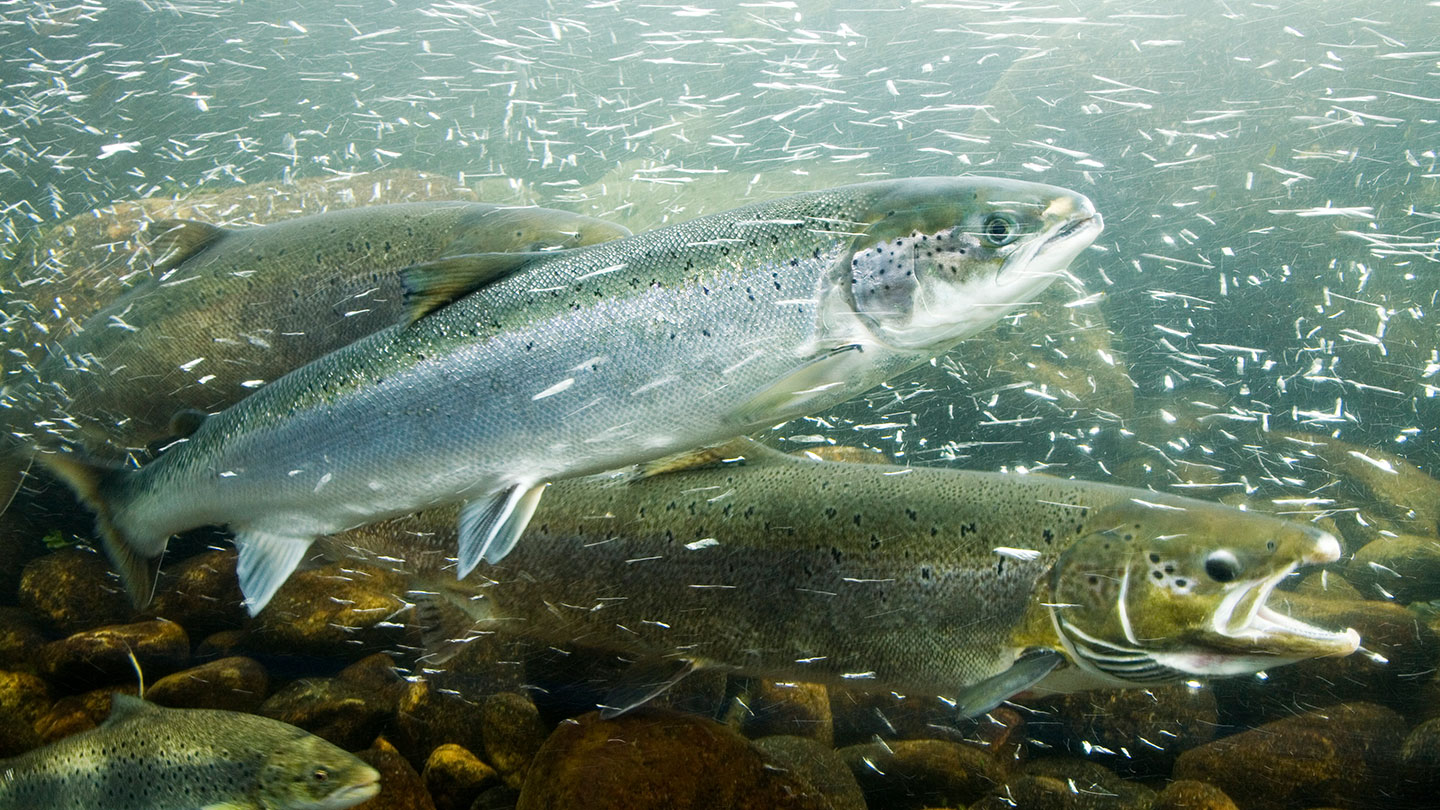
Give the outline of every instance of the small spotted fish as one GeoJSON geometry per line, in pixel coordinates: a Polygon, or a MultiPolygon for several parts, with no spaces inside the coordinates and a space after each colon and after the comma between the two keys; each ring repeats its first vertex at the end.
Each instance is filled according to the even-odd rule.
{"type": "Polygon", "coordinates": [[[374,797],[379,791],[379,773],[353,755],[294,726],[258,716],[221,710],[167,709],[127,695],[116,694],[109,718],[100,726],[0,763],[0,810],[343,810],[374,797]]]}

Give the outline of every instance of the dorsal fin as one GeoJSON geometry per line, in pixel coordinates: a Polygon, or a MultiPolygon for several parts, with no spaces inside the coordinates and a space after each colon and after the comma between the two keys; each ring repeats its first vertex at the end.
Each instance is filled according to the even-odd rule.
{"type": "Polygon", "coordinates": [[[720,444],[706,446],[685,451],[637,465],[636,474],[629,480],[639,480],[669,473],[701,469],[742,460],[747,465],[779,460],[790,461],[790,457],[747,437],[739,437],[720,444]]]}
{"type": "Polygon", "coordinates": [[[112,695],[112,707],[109,715],[103,725],[109,726],[125,722],[136,717],[153,712],[159,711],[159,707],[154,704],[137,697],[117,692],[112,695]]]}
{"type": "Polygon", "coordinates": [[[151,223],[146,230],[155,235],[148,245],[154,257],[154,272],[158,275],[168,272],[205,249],[229,232],[224,228],[200,221],[173,219],[163,219],[151,223]]]}
{"type": "Polygon", "coordinates": [[[515,272],[533,262],[567,254],[571,251],[548,251],[543,252],[479,253],[453,256],[410,266],[400,271],[404,295],[405,323],[412,323],[437,309],[515,272]]]}
{"type": "Polygon", "coordinates": [[[169,426],[170,435],[174,438],[186,438],[194,434],[209,416],[207,412],[198,409],[186,408],[177,411],[170,419],[169,426]]]}

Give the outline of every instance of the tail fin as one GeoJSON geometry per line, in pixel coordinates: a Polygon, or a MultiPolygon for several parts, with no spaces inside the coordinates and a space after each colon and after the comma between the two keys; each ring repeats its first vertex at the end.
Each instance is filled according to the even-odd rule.
{"type": "Polygon", "coordinates": [[[105,466],[83,459],[74,453],[58,452],[43,452],[37,456],[46,468],[67,483],[80,499],[97,514],[96,527],[106,553],[136,607],[145,607],[153,599],[162,553],[149,557],[139,551],[132,539],[125,536],[113,522],[113,494],[128,472],[122,467],[105,466]]]}

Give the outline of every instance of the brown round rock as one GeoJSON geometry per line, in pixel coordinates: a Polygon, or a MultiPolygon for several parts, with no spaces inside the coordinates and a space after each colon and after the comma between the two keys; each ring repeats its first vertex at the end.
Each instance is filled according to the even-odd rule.
{"type": "Polygon", "coordinates": [[[1053,757],[1031,761],[1020,772],[973,806],[971,810],[998,810],[1019,807],[1028,810],[1149,810],[1155,798],[1155,792],[1147,787],[1121,779],[1118,775],[1095,762],[1071,757],[1053,757]]]}
{"type": "Polygon", "coordinates": [[[232,549],[206,551],[188,558],[175,565],[162,570],[154,602],[146,610],[147,614],[169,619],[182,625],[192,637],[202,638],[218,631],[239,629],[248,617],[243,605],[243,596],[239,588],[236,572],[237,553],[232,549]]]}
{"type": "Polygon", "coordinates": [[[419,774],[410,764],[384,737],[378,737],[368,750],[358,752],[357,756],[380,772],[380,792],[372,799],[355,806],[355,810],[438,810],[419,774]]]}
{"type": "Polygon", "coordinates": [[[1003,780],[1003,771],[987,751],[965,744],[940,740],[920,739],[858,745],[840,749],[839,753],[857,779],[870,806],[892,808],[918,808],[959,804],[966,805],[979,799],[1003,780]]]}
{"type": "Polygon", "coordinates": [[[442,692],[424,680],[406,684],[397,701],[395,736],[396,747],[413,763],[424,765],[431,751],[444,744],[455,744],[471,751],[482,751],[484,719],[479,705],[461,698],[450,692],[442,692]]]}
{"type": "Polygon", "coordinates": [[[190,649],[188,636],[180,625],[163,619],[124,625],[109,626],[78,633],[46,645],[39,652],[40,669],[52,680],[71,686],[103,684],[136,680],[135,662],[147,678],[168,674],[182,667],[189,657],[190,649]]]}
{"type": "Polygon", "coordinates": [[[1329,805],[1358,808],[1380,796],[1394,795],[1393,767],[1400,754],[1407,724],[1396,712],[1373,703],[1340,704],[1281,720],[1192,749],[1179,756],[1174,772],[1175,778],[1207,782],[1242,801],[1246,810],[1264,810],[1329,805]]]}
{"type": "Polygon", "coordinates": [[[150,686],[146,693],[146,698],[160,705],[175,708],[202,708],[254,713],[269,693],[269,677],[263,666],[252,659],[241,657],[229,657],[214,661],[164,677],[150,686]]]}
{"type": "Polygon", "coordinates": [[[360,749],[380,733],[393,712],[393,704],[387,704],[383,697],[347,681],[333,678],[303,679],[287,685],[262,703],[258,714],[297,726],[348,750],[360,749]]]}
{"type": "Polygon", "coordinates": [[[11,607],[0,607],[0,661],[7,667],[15,670],[32,671],[37,668],[36,656],[40,648],[46,643],[46,639],[37,626],[31,621],[29,613],[21,608],[11,607]]]}
{"type": "Polygon", "coordinates": [[[421,776],[438,810],[468,810],[483,791],[501,782],[496,771],[465,748],[452,744],[445,744],[434,749],[427,760],[421,776]]]}
{"type": "Polygon", "coordinates": [[[398,575],[380,569],[354,563],[335,563],[315,569],[297,572],[278,590],[270,604],[255,617],[246,638],[246,647],[258,654],[288,653],[356,660],[374,652],[397,648],[405,642],[405,627],[391,619],[406,606],[399,596],[408,586],[398,575]]]}
{"type": "Polygon", "coordinates": [[[833,746],[834,730],[827,687],[820,684],[798,683],[780,683],[756,678],[751,683],[747,704],[750,712],[742,719],[741,732],[752,738],[776,735],[792,735],[810,738],[826,746],[833,746]]]}
{"type": "Polygon", "coordinates": [[[828,801],[832,810],[866,810],[865,797],[852,773],[838,754],[810,737],[778,735],[754,740],[751,745],[763,754],[772,767],[781,769],[801,780],[828,801]]]}
{"type": "Polygon", "coordinates": [[[50,689],[41,679],[32,674],[23,672],[0,671],[0,729],[4,730],[0,735],[0,758],[15,756],[39,745],[41,740],[34,730],[35,722],[51,708],[50,689]]]}
{"type": "Polygon", "coordinates": [[[53,631],[69,635],[97,627],[121,624],[131,616],[132,608],[123,588],[102,556],[90,548],[68,548],[33,559],[24,567],[19,588],[19,604],[53,631]]]}
{"type": "Polygon", "coordinates": [[[119,687],[110,687],[60,699],[35,722],[35,731],[43,743],[50,743],[67,736],[96,727],[110,715],[112,698],[115,693],[137,695],[138,689],[133,685],[119,687]]]}
{"type": "Polygon", "coordinates": [[[1238,810],[1237,806],[1224,791],[1207,783],[1183,779],[1172,782],[1163,789],[1156,798],[1150,810],[1238,810]]]}
{"type": "Polygon", "coordinates": [[[481,705],[484,751],[487,759],[503,777],[506,785],[518,789],[524,784],[526,773],[533,758],[545,739],[545,732],[540,720],[538,709],[528,696],[513,691],[488,696],[481,705]]]}
{"type": "Polygon", "coordinates": [[[520,794],[517,810],[547,810],[551,808],[585,808],[589,810],[806,810],[829,807],[826,801],[793,776],[768,766],[763,756],[733,729],[703,718],[653,709],[641,709],[607,721],[594,712],[561,723],[536,754],[520,794]]]}
{"type": "Polygon", "coordinates": [[[1208,688],[1192,689],[1180,683],[1140,689],[1118,689],[1078,692],[1047,699],[1036,705],[1048,710],[1059,722],[1060,738],[1057,743],[1066,750],[1078,752],[1087,747],[1099,746],[1114,752],[1115,756],[1105,762],[1125,772],[1150,774],[1168,772],[1181,752],[1213,740],[1218,720],[1218,710],[1214,691],[1208,688]]]}

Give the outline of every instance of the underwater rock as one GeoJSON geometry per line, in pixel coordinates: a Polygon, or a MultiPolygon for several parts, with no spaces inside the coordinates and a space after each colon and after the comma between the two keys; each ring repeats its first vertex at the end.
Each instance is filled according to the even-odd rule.
{"type": "Polygon", "coordinates": [[[756,678],[751,684],[746,703],[748,711],[741,721],[741,732],[749,737],[756,738],[777,735],[790,735],[806,737],[827,746],[833,745],[834,731],[828,692],[824,685],[804,683],[780,683],[756,678]]]}
{"type": "Polygon", "coordinates": [[[971,810],[1013,810],[1018,807],[1027,810],[1150,810],[1156,793],[1148,787],[1124,780],[1099,764],[1077,758],[1057,757],[1034,760],[1000,786],[971,806],[971,810]]]}
{"type": "Polygon", "coordinates": [[[241,628],[248,617],[245,611],[236,573],[237,553],[232,549],[206,551],[187,558],[173,566],[162,569],[154,602],[145,610],[147,614],[168,619],[182,625],[193,638],[203,638],[216,632],[241,628]]]}
{"type": "Polygon", "coordinates": [[[269,694],[269,677],[264,667],[252,659],[241,657],[227,657],[169,675],[153,683],[146,691],[145,698],[159,705],[175,708],[221,709],[240,712],[254,713],[269,694]]]}
{"type": "Polygon", "coordinates": [[[75,634],[43,646],[39,653],[41,671],[52,680],[68,686],[97,685],[135,679],[137,664],[148,679],[173,672],[182,667],[189,658],[190,644],[184,629],[176,623],[163,620],[152,620],[132,624],[107,626],[75,634]]]}
{"type": "Polygon", "coordinates": [[[355,806],[355,810],[436,810],[436,805],[432,799],[421,776],[410,764],[382,735],[367,750],[356,752],[358,757],[380,772],[380,791],[374,798],[355,806]]]}
{"type": "Polygon", "coordinates": [[[871,807],[900,808],[918,808],[953,805],[966,805],[979,799],[1004,780],[1004,771],[987,751],[965,744],[929,739],[869,743],[842,748],[838,752],[855,776],[871,807]]]}
{"type": "Polygon", "coordinates": [[[244,650],[245,632],[238,630],[230,630],[214,633],[204,638],[196,648],[195,652],[196,658],[215,658],[242,655],[244,650]]]}
{"type": "Polygon", "coordinates": [[[387,703],[383,697],[357,684],[337,678],[300,679],[282,688],[260,705],[258,714],[297,726],[348,750],[355,750],[363,747],[381,733],[393,712],[393,703],[387,703]]]}
{"type": "Polygon", "coordinates": [[[1283,808],[1324,806],[1365,807],[1396,793],[1392,769],[1401,751],[1406,725],[1402,717],[1392,710],[1372,703],[1353,703],[1336,705],[1268,723],[1260,727],[1211,742],[1180,755],[1173,777],[1208,782],[1241,801],[1246,810],[1279,810],[1283,808]]]}
{"type": "Polygon", "coordinates": [[[884,739],[944,738],[959,741],[964,738],[956,728],[956,712],[952,706],[932,695],[900,695],[893,692],[867,692],[842,688],[830,688],[835,746],[840,747],[868,742],[877,737],[884,739]]]}
{"type": "Polygon", "coordinates": [[[1050,711],[1053,716],[1045,727],[1058,726],[1059,738],[1054,743],[1073,753],[1084,751],[1098,757],[1097,746],[1113,753],[1102,761],[1122,773],[1153,774],[1167,772],[1181,752],[1214,739],[1218,716],[1215,693],[1209,688],[1193,689],[1180,683],[1139,689],[1099,690],[1059,695],[1034,704],[1037,709],[1050,711]]]}
{"type": "Polygon", "coordinates": [[[1418,806],[1423,806],[1426,798],[1433,800],[1436,792],[1440,787],[1440,719],[1431,719],[1421,723],[1411,730],[1403,742],[1400,754],[1400,761],[1406,781],[1405,787],[1418,806]]]}
{"type": "Polygon", "coordinates": [[[371,690],[389,705],[397,705],[404,695],[409,685],[395,661],[389,654],[377,653],[366,657],[346,667],[338,673],[337,677],[364,689],[371,690]]]}
{"type": "Polygon", "coordinates": [[[965,741],[983,747],[1002,768],[1008,770],[1022,764],[1029,757],[1030,747],[1028,741],[1029,726],[1025,718],[1016,710],[1006,706],[1000,706],[970,721],[974,726],[965,736],[965,741]]]}
{"type": "Polygon", "coordinates": [[[1150,810],[1239,810],[1234,801],[1223,791],[1213,785],[1198,781],[1181,779],[1170,783],[1158,794],[1150,810]]]}
{"type": "Polygon", "coordinates": [[[808,736],[776,735],[753,740],[752,745],[764,755],[772,767],[778,768],[801,780],[827,800],[832,810],[866,810],[865,796],[854,776],[841,757],[827,746],[808,736]]]}
{"type": "Polygon", "coordinates": [[[12,757],[38,746],[41,740],[34,730],[35,723],[51,708],[50,692],[46,683],[31,673],[0,670],[0,729],[5,730],[0,735],[0,758],[12,757]]]}
{"type": "MultiPolygon", "coordinates": [[[[1347,480],[1365,491],[1372,499],[1371,503],[1382,510],[1382,516],[1399,522],[1410,531],[1423,535],[1440,532],[1440,483],[1403,458],[1376,448],[1361,446],[1327,436],[1280,431],[1273,435],[1290,443],[1286,446],[1292,451],[1301,450],[1320,459],[1328,471],[1347,480]]],[[[1366,508],[1367,517],[1375,518],[1366,508]]]]}
{"type": "Polygon", "coordinates": [[[592,810],[687,810],[739,808],[776,808],[780,810],[817,810],[828,807],[827,801],[794,776],[769,767],[763,755],[735,731],[719,723],[698,717],[650,708],[643,708],[609,720],[602,720],[596,711],[560,724],[535,756],[520,795],[517,810],[582,807],[592,810]]]}
{"type": "Polygon", "coordinates": [[[60,699],[44,714],[36,720],[34,728],[42,743],[50,743],[67,736],[96,727],[110,715],[113,694],[122,693],[134,696],[138,694],[138,688],[132,684],[118,687],[108,687],[60,699]]]}
{"type": "Polygon", "coordinates": [[[287,580],[264,610],[255,617],[246,638],[247,648],[258,653],[291,653],[354,660],[374,652],[401,646],[405,639],[405,626],[391,620],[407,606],[400,596],[408,587],[397,574],[352,562],[345,564],[335,563],[296,573],[287,580]]]}
{"type": "Polygon", "coordinates": [[[1428,536],[1400,535],[1393,537],[1382,537],[1362,547],[1346,565],[1344,576],[1369,598],[1393,599],[1403,603],[1440,599],[1440,539],[1428,536]]]}
{"type": "Polygon", "coordinates": [[[1436,633],[1405,608],[1385,602],[1306,597],[1298,594],[1277,592],[1269,602],[1276,610],[1325,628],[1353,628],[1361,634],[1362,649],[1346,657],[1313,659],[1265,670],[1265,678],[1248,677],[1219,680],[1212,682],[1222,709],[1222,721],[1233,712],[1236,721],[1254,724],[1256,716],[1273,719],[1293,715],[1295,706],[1321,706],[1352,701],[1374,701],[1407,713],[1417,708],[1424,685],[1424,675],[1433,669],[1440,654],[1436,633]]]}
{"type": "Polygon", "coordinates": [[[21,577],[18,595],[19,604],[50,629],[66,636],[100,626],[123,624],[132,614],[132,609],[121,585],[102,556],[92,549],[68,548],[36,558],[26,565],[21,577]]]}
{"type": "Polygon", "coordinates": [[[47,642],[37,625],[30,619],[30,613],[23,609],[14,607],[0,607],[0,662],[4,662],[4,667],[24,671],[33,671],[36,667],[35,657],[41,647],[47,642]]]}
{"type": "Polygon", "coordinates": [[[445,744],[455,744],[471,751],[483,751],[484,718],[480,706],[449,691],[442,691],[425,680],[406,684],[397,702],[394,739],[397,748],[413,763],[424,764],[431,751],[445,744]]]}
{"type": "Polygon", "coordinates": [[[519,800],[519,791],[501,785],[487,789],[480,794],[471,806],[469,810],[515,810],[519,800]]]}
{"type": "Polygon", "coordinates": [[[496,771],[462,746],[451,744],[444,744],[434,749],[427,760],[421,775],[423,781],[438,810],[468,810],[482,792],[501,781],[496,771]]]}
{"type": "Polygon", "coordinates": [[[487,759],[501,775],[506,785],[518,789],[525,783],[525,777],[531,762],[545,740],[545,732],[541,723],[538,709],[528,696],[513,691],[487,696],[481,705],[484,751],[487,759]]]}

